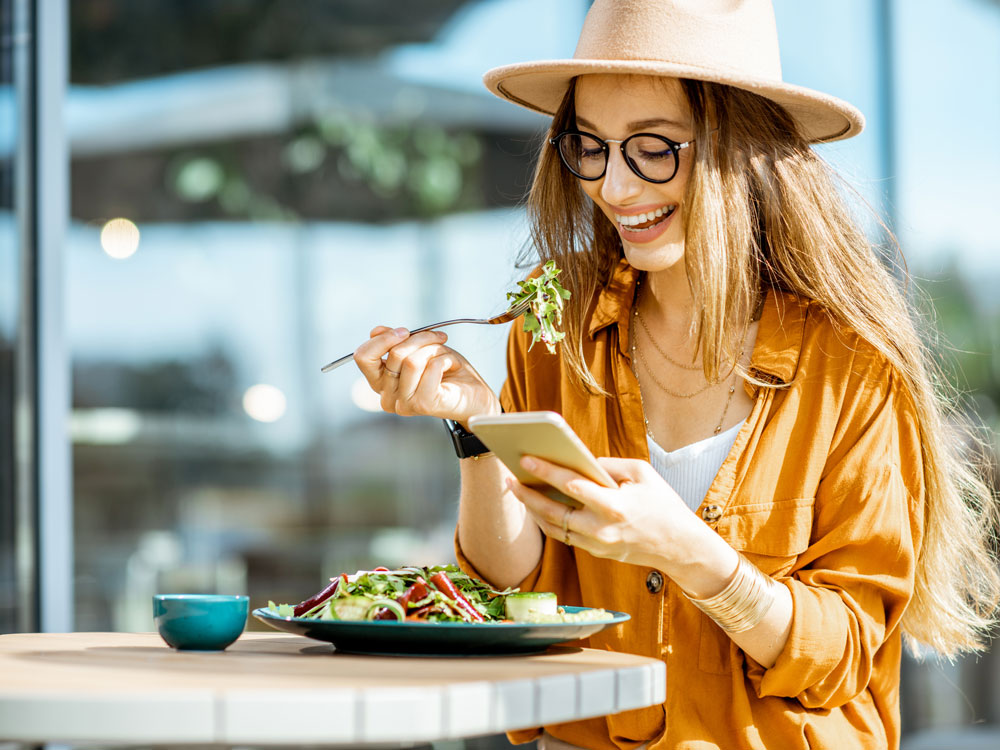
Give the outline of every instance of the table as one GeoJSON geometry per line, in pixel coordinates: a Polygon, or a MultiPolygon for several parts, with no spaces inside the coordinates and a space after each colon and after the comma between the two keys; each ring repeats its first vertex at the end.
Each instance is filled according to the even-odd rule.
{"type": "Polygon", "coordinates": [[[106,742],[172,744],[393,744],[453,739],[604,715],[662,703],[665,699],[665,666],[662,661],[633,655],[557,646],[540,655],[478,658],[375,657],[334,653],[330,645],[291,634],[246,633],[224,653],[175,652],[154,633],[0,634],[0,740],[31,742],[106,742]]]}

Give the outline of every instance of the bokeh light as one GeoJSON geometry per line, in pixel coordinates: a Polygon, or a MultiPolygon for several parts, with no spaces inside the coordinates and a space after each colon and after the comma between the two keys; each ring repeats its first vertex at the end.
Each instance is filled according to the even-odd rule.
{"type": "Polygon", "coordinates": [[[252,418],[258,421],[268,423],[277,421],[285,414],[287,403],[284,393],[275,386],[267,384],[255,384],[245,391],[242,402],[245,412],[252,418]]]}
{"type": "Polygon", "coordinates": [[[138,248],[140,239],[140,232],[135,223],[125,218],[114,218],[105,223],[100,234],[100,240],[101,246],[105,253],[114,259],[126,259],[135,253],[138,248]]]}
{"type": "Polygon", "coordinates": [[[368,412],[378,412],[382,411],[378,394],[374,392],[363,377],[359,377],[352,385],[351,390],[351,401],[359,408],[368,412]]]}

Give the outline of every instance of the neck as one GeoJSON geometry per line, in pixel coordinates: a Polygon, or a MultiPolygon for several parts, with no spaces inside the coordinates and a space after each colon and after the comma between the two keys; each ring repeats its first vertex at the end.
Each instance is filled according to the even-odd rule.
{"type": "Polygon", "coordinates": [[[687,336],[695,316],[695,310],[683,263],[678,263],[674,267],[645,274],[641,283],[647,288],[640,294],[640,311],[645,319],[670,332],[672,336],[687,336]]]}

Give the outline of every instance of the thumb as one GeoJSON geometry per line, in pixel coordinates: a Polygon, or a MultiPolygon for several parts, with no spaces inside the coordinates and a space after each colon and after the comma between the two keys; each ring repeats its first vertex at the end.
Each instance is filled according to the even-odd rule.
{"type": "Polygon", "coordinates": [[[597,459],[600,464],[616,482],[620,483],[626,481],[638,482],[642,477],[643,470],[648,464],[644,461],[637,459],[610,457],[601,457],[597,459]]]}

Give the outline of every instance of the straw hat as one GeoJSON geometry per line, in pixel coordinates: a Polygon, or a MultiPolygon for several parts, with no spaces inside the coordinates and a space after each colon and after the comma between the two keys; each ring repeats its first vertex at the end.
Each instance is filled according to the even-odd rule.
{"type": "Polygon", "coordinates": [[[573,76],[594,73],[644,74],[677,77],[726,84],[755,93],[781,104],[797,122],[804,136],[811,142],[834,141],[854,136],[863,130],[864,116],[855,107],[831,95],[782,82],[777,33],[771,0],[596,0],[587,15],[573,59],[519,63],[491,69],[484,76],[485,85],[496,95],[533,110],[552,115],[557,110],[573,76]]]}

